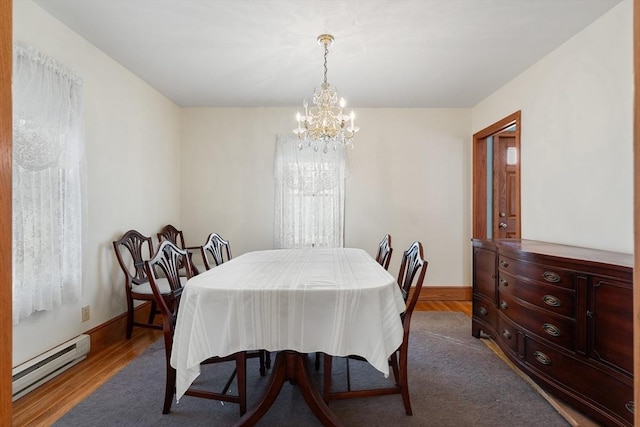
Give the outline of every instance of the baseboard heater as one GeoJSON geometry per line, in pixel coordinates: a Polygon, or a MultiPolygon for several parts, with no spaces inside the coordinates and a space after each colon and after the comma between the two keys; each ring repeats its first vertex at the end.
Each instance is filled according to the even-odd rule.
{"type": "Polygon", "coordinates": [[[83,334],[71,340],[28,361],[13,368],[12,375],[12,400],[14,401],[83,360],[87,357],[90,349],[90,335],[83,334]]]}

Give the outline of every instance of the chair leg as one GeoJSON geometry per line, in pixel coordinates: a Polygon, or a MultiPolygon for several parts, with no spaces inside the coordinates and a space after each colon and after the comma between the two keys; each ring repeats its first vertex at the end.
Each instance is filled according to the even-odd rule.
{"type": "Polygon", "coordinates": [[[401,384],[401,380],[399,372],[398,361],[397,356],[397,352],[395,352],[390,356],[389,363],[389,364],[392,369],[396,385],[400,386],[401,384]]]}
{"type": "Polygon", "coordinates": [[[402,394],[403,402],[405,409],[406,415],[412,415],[412,412],[408,387],[408,381],[407,360],[408,346],[403,343],[400,350],[400,383],[402,394]]]}
{"type": "MultiPolygon", "coordinates": [[[[332,366],[332,356],[325,353],[324,356],[324,361],[323,384],[323,396],[324,402],[328,404],[330,399],[331,386],[332,366]]],[[[316,354],[316,358],[318,358],[318,354],[316,354]]]]}
{"type": "Polygon", "coordinates": [[[237,382],[238,388],[239,404],[240,416],[244,415],[246,411],[246,352],[240,352],[236,359],[237,382]]]}
{"type": "Polygon", "coordinates": [[[153,324],[155,317],[155,316],[157,309],[155,300],[152,300],[148,318],[147,321],[148,324],[153,324]]]}
{"type": "Polygon", "coordinates": [[[233,371],[226,383],[221,392],[221,394],[226,394],[230,388],[231,385],[233,381],[236,377],[237,373],[237,368],[233,370],[233,371]]]}
{"type": "Polygon", "coordinates": [[[174,395],[175,395],[176,375],[176,370],[170,366],[168,358],[166,362],[167,367],[166,372],[166,379],[165,396],[163,409],[162,413],[167,414],[170,412],[174,395]]]}
{"type": "Polygon", "coordinates": [[[157,308],[155,300],[152,300],[151,302],[151,306],[148,319],[148,324],[153,324],[155,317],[156,311],[157,313],[157,308]]]}
{"type": "Polygon", "coordinates": [[[271,354],[270,352],[265,350],[265,356],[266,354],[265,361],[265,365],[267,369],[270,369],[271,367],[271,354]]]}
{"type": "Polygon", "coordinates": [[[261,350],[260,349],[259,354],[260,375],[261,376],[265,376],[266,374],[266,362],[265,360],[266,350],[261,350]]]}
{"type": "Polygon", "coordinates": [[[347,386],[347,391],[351,391],[350,380],[350,367],[349,358],[347,357],[345,358],[346,364],[346,368],[347,386]]]}
{"type": "Polygon", "coordinates": [[[126,336],[127,341],[131,338],[133,329],[134,318],[134,314],[133,301],[129,299],[128,304],[127,315],[126,336]]]}

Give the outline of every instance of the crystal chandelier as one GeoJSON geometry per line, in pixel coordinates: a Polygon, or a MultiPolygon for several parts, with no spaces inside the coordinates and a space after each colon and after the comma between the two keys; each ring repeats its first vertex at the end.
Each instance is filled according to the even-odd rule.
{"type": "Polygon", "coordinates": [[[349,116],[342,113],[345,106],[345,101],[342,97],[338,102],[338,95],[336,89],[330,86],[327,80],[327,65],[328,47],[334,42],[334,36],[327,34],[323,34],[317,37],[318,43],[324,47],[324,81],[320,88],[315,89],[313,97],[313,106],[309,106],[306,99],[303,101],[304,115],[299,112],[295,115],[299,126],[292,131],[300,138],[299,148],[308,147],[313,147],[316,151],[322,146],[325,153],[331,148],[335,150],[340,147],[348,146],[353,147],[352,139],[359,128],[354,126],[354,114],[352,110],[349,116]]]}

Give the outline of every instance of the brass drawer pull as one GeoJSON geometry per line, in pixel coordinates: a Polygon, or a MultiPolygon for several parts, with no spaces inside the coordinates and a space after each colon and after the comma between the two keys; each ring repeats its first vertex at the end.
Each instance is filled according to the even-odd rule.
{"type": "Polygon", "coordinates": [[[488,313],[487,309],[485,307],[481,307],[479,308],[479,312],[482,316],[486,316],[488,313]]]}
{"type": "Polygon", "coordinates": [[[544,295],[542,299],[544,303],[548,305],[553,307],[557,307],[561,306],[561,300],[554,296],[550,295],[544,295]]]}
{"type": "Polygon", "coordinates": [[[561,335],[561,330],[554,325],[549,323],[544,323],[542,326],[543,330],[548,334],[554,337],[557,337],[561,335]]]}
{"type": "Polygon", "coordinates": [[[557,283],[561,281],[561,277],[556,273],[547,271],[543,273],[543,278],[547,281],[553,283],[557,283]]]}
{"type": "Polygon", "coordinates": [[[501,267],[506,268],[507,268],[509,264],[506,261],[502,260],[500,262],[501,267]]]}
{"type": "Polygon", "coordinates": [[[629,401],[629,402],[625,404],[626,409],[633,414],[635,413],[635,406],[633,401],[629,401]]]}
{"type": "Polygon", "coordinates": [[[549,366],[552,364],[551,360],[547,355],[542,352],[538,351],[534,351],[533,355],[538,361],[539,362],[544,365],[549,366]]]}
{"type": "Polygon", "coordinates": [[[508,285],[508,281],[504,279],[500,279],[500,285],[505,286],[503,287],[507,287],[508,285]]]}
{"type": "Polygon", "coordinates": [[[511,338],[511,334],[508,330],[504,330],[502,334],[506,339],[510,339],[511,338]]]}
{"type": "Polygon", "coordinates": [[[507,310],[509,306],[508,305],[506,301],[502,301],[500,304],[500,306],[503,310],[507,310]]]}

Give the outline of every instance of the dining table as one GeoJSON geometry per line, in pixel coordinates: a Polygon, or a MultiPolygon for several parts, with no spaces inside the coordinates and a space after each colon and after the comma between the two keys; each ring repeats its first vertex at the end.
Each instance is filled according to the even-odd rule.
{"type": "Polygon", "coordinates": [[[310,373],[307,354],[320,352],[336,356],[354,355],[363,357],[385,377],[389,375],[388,357],[402,344],[403,328],[400,315],[406,308],[401,291],[394,278],[362,248],[304,248],[262,250],[245,253],[189,279],[183,289],[174,337],[171,364],[176,370],[176,398],[180,399],[200,373],[200,363],[210,357],[229,355],[240,351],[263,350],[277,353],[264,393],[254,406],[237,421],[238,426],[253,426],[271,407],[284,383],[288,381],[298,386],[307,404],[324,426],[339,426],[343,424],[324,401],[310,373]]]}

